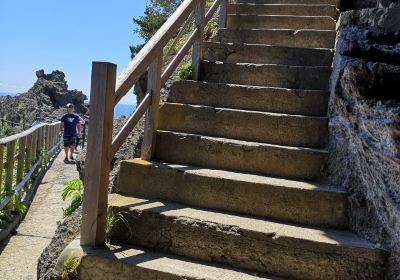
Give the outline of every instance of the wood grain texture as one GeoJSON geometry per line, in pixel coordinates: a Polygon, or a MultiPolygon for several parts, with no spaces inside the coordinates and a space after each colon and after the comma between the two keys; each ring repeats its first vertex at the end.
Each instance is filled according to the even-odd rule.
{"type": "Polygon", "coordinates": [[[107,201],[110,165],[111,161],[109,150],[112,142],[113,114],[115,93],[116,71],[116,65],[105,62],[93,62],[92,66],[91,89],[90,98],[91,102],[90,107],[88,145],[85,166],[84,190],[83,203],[81,233],[81,245],[99,245],[104,243],[105,239],[105,223],[107,211],[107,201]]]}
{"type": "Polygon", "coordinates": [[[146,95],[135,111],[129,118],[121,129],[117,135],[112,141],[112,145],[110,154],[110,158],[112,158],[124,142],[133,129],[149,107],[151,103],[152,95],[151,93],[147,93],[146,95]]]}
{"type": "Polygon", "coordinates": [[[16,139],[12,141],[7,143],[6,167],[5,180],[5,189],[6,193],[10,192],[12,191],[13,177],[14,167],[15,161],[15,157],[16,139]]]}
{"type": "Polygon", "coordinates": [[[219,28],[226,28],[227,20],[227,7],[228,1],[226,0],[221,0],[220,6],[219,17],[219,28]]]}
{"type": "Polygon", "coordinates": [[[205,2],[203,1],[198,1],[198,2],[195,7],[195,24],[197,28],[198,32],[198,36],[193,45],[192,54],[192,63],[193,79],[195,80],[199,80],[200,76],[200,65],[202,58],[202,49],[204,29],[205,19],[205,2]]]}
{"type": "Polygon", "coordinates": [[[158,110],[160,99],[161,82],[162,60],[162,53],[160,52],[158,56],[152,63],[149,68],[148,73],[148,80],[147,89],[152,93],[152,97],[150,106],[146,112],[144,133],[143,142],[141,150],[141,158],[146,160],[150,160],[154,154],[156,137],[156,132],[158,125],[158,110]]]}

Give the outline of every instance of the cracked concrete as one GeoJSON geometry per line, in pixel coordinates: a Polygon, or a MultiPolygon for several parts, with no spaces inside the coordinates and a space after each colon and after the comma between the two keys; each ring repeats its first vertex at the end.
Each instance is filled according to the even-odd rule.
{"type": "Polygon", "coordinates": [[[61,193],[63,189],[63,183],[70,180],[78,178],[75,164],[67,164],[63,163],[64,155],[62,151],[56,158],[50,168],[46,173],[41,183],[38,187],[36,194],[25,218],[18,227],[16,235],[12,236],[4,241],[0,244],[0,268],[2,280],[28,280],[37,279],[37,262],[40,255],[44,249],[50,242],[59,221],[63,218],[62,208],[68,207],[69,201],[64,202],[61,198],[61,193]]]}

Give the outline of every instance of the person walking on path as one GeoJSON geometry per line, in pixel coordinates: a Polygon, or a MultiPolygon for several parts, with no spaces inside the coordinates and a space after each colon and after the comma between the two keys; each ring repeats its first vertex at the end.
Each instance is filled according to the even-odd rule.
{"type": "Polygon", "coordinates": [[[63,138],[65,157],[65,162],[68,162],[68,159],[74,160],[73,154],[77,141],[78,134],[80,134],[81,127],[80,122],[80,118],[78,114],[74,113],[74,104],[68,103],[66,107],[68,111],[61,118],[61,130],[63,134],[63,138]],[[68,158],[68,151],[70,155],[68,158]]]}

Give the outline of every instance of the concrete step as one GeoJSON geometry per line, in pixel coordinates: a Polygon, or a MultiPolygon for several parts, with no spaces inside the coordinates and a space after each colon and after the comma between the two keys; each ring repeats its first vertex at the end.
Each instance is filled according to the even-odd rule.
{"type": "Polygon", "coordinates": [[[339,0],[232,0],[228,1],[231,3],[235,3],[250,4],[248,3],[257,4],[312,4],[329,5],[333,5],[337,6],[339,2],[339,0]]]}
{"type": "Polygon", "coordinates": [[[327,117],[313,117],[297,115],[292,115],[264,112],[211,107],[200,105],[191,105],[179,103],[165,103],[160,107],[158,129],[165,130],[189,133],[248,141],[261,142],[273,144],[306,147],[323,147],[327,143],[328,135],[328,121],[327,117]]]}
{"type": "Polygon", "coordinates": [[[267,217],[283,221],[317,226],[325,226],[339,228],[346,228],[348,224],[346,215],[347,199],[344,191],[334,187],[305,182],[280,179],[250,174],[202,168],[154,161],[150,162],[139,159],[122,161],[117,188],[119,192],[156,199],[164,199],[194,206],[252,215],[252,216],[267,217]]]}
{"type": "Polygon", "coordinates": [[[317,4],[253,4],[228,4],[228,14],[241,14],[264,15],[286,15],[309,16],[329,16],[335,19],[339,16],[339,11],[335,5],[317,4]]]}
{"type": "Polygon", "coordinates": [[[336,26],[336,23],[333,18],[329,17],[315,16],[299,16],[271,15],[238,15],[228,14],[227,19],[227,28],[234,29],[252,29],[256,28],[261,29],[261,28],[270,29],[297,29],[295,30],[304,29],[327,30],[335,30],[336,26]]]}
{"type": "Polygon", "coordinates": [[[275,46],[256,44],[237,44],[213,42],[204,42],[203,57],[206,60],[214,62],[219,61],[233,63],[247,63],[270,64],[274,64],[300,66],[331,66],[333,58],[333,50],[329,49],[312,49],[275,46]]]}
{"type": "Polygon", "coordinates": [[[112,237],[115,240],[196,259],[218,263],[228,264],[236,267],[293,279],[384,279],[384,273],[386,252],[374,248],[374,244],[368,242],[347,231],[329,230],[320,230],[274,222],[265,220],[196,208],[184,204],[118,195],[113,195],[110,199],[110,205],[115,212],[122,211],[132,229],[131,235],[122,221],[113,228],[112,237]]]}
{"type": "Polygon", "coordinates": [[[243,141],[221,138],[159,130],[157,134],[155,158],[164,161],[207,168],[256,173],[277,177],[293,179],[316,180],[321,177],[321,169],[327,158],[328,154],[326,150],[273,145],[255,142],[243,141]]]}
{"type": "Polygon", "coordinates": [[[324,90],[328,89],[331,72],[331,67],[321,66],[295,66],[268,64],[222,63],[206,61],[202,61],[201,66],[201,77],[203,81],[217,83],[239,84],[243,85],[262,86],[297,89],[324,90]]]}
{"type": "Polygon", "coordinates": [[[329,96],[329,92],[312,90],[294,90],[282,88],[247,86],[228,84],[209,83],[193,81],[177,81],[172,84],[168,98],[168,102],[191,104],[247,110],[265,111],[270,112],[288,114],[295,114],[311,116],[326,116],[329,96]]]}
{"type": "Polygon", "coordinates": [[[333,50],[336,36],[336,31],[312,30],[302,30],[280,29],[250,29],[246,30],[224,29],[219,29],[217,35],[213,40],[219,42],[228,42],[238,44],[248,43],[249,44],[266,44],[271,45],[292,47],[311,48],[329,48],[333,50]]]}
{"type": "Polygon", "coordinates": [[[217,280],[259,280],[263,279],[278,280],[283,278],[271,277],[263,275],[254,276],[251,272],[205,262],[198,261],[169,254],[154,252],[140,248],[119,244],[113,244],[102,247],[84,247],[84,254],[79,267],[79,279],[84,280],[102,279],[103,280],[128,279],[143,280],[150,280],[154,279],[161,280],[196,280],[200,279],[217,280]]]}

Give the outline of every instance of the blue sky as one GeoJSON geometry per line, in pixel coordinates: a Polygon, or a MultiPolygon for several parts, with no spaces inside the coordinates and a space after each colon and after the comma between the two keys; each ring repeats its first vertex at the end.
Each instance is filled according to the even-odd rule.
{"type": "MultiPolygon", "coordinates": [[[[89,96],[90,90],[90,83],[91,61],[96,60],[107,61],[117,64],[118,74],[129,62],[130,58],[129,45],[142,42],[133,34],[134,26],[131,18],[142,15],[146,4],[148,0],[120,0],[116,1],[104,0],[71,0],[67,1],[39,0],[35,1],[29,0],[0,0],[0,92],[18,93],[27,91],[36,80],[35,71],[43,68],[47,74],[56,69],[64,71],[70,89],[79,89],[89,96]]],[[[127,103],[131,104],[135,102],[135,97],[131,93],[120,103],[127,103]]]]}

